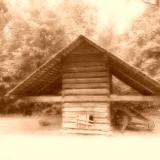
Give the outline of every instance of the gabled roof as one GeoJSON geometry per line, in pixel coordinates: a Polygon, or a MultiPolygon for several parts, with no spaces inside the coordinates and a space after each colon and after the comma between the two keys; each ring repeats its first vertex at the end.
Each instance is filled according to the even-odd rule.
{"type": "Polygon", "coordinates": [[[81,35],[74,41],[68,46],[63,49],[57,53],[41,66],[30,75],[13,89],[6,94],[9,95],[35,95],[39,93],[41,92],[39,91],[45,91],[46,88],[51,86],[56,88],[56,86],[61,85],[60,82],[61,76],[60,72],[61,62],[62,58],[69,54],[75,49],[83,43],[86,43],[96,50],[97,50],[99,54],[101,54],[105,55],[109,62],[112,74],[127,84],[141,93],[145,95],[159,95],[160,93],[160,84],[156,81],[154,80],[150,77],[144,74],[136,68],[130,65],[121,59],[117,57],[111,53],[97,45],[93,42],[85,37],[81,35]]]}

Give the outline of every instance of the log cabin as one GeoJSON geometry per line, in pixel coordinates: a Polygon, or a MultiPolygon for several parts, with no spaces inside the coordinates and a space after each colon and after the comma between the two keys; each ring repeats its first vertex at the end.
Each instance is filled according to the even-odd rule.
{"type": "Polygon", "coordinates": [[[7,93],[7,96],[17,96],[26,100],[44,102],[52,102],[50,103],[60,102],[62,109],[62,127],[63,131],[69,133],[92,134],[112,134],[110,105],[112,102],[131,101],[159,101],[160,89],[160,84],[137,69],[96,44],[84,36],[81,35],[69,45],[57,53],[25,79],[14,88],[7,93]],[[142,95],[135,96],[119,95],[114,95],[112,88],[113,87],[112,76],[116,77],[140,93],[142,95]]]}

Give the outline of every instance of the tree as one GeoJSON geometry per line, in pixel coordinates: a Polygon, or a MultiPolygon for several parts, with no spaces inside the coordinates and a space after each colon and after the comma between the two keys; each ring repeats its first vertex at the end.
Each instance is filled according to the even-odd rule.
{"type": "Polygon", "coordinates": [[[0,0],[0,31],[2,31],[5,26],[6,22],[7,24],[8,19],[7,15],[8,11],[7,7],[4,1],[2,0],[0,0]]]}
{"type": "MultiPolygon", "coordinates": [[[[96,25],[95,8],[94,8],[83,1],[81,2],[70,0],[62,1],[59,6],[55,7],[51,7],[49,1],[40,3],[37,3],[42,1],[40,0],[33,0],[28,2],[24,9],[18,8],[9,7],[8,10],[12,16],[8,22],[5,27],[2,49],[2,54],[3,60],[0,64],[1,75],[5,76],[9,75],[13,77],[17,83],[23,79],[32,72],[51,56],[56,52],[61,49],[74,38],[80,34],[84,34],[88,36],[93,36],[96,29],[96,25]]],[[[17,7],[21,7],[20,5],[17,7]]]]}
{"type": "Polygon", "coordinates": [[[153,2],[149,0],[141,0],[146,4],[147,4],[158,7],[160,6],[160,0],[154,0],[154,2],[153,2]]]}
{"type": "Polygon", "coordinates": [[[156,23],[160,21],[160,9],[155,10],[155,9],[148,8],[144,14],[135,20],[130,31],[121,39],[127,44],[123,47],[120,48],[122,49],[118,51],[125,54],[124,55],[125,59],[138,68],[150,76],[151,76],[157,80],[160,80],[160,29],[160,23],[156,23]]]}
{"type": "Polygon", "coordinates": [[[38,67],[47,59],[60,49],[65,45],[67,40],[63,26],[57,15],[52,10],[46,9],[42,10],[38,6],[33,8],[29,6],[27,12],[20,11],[23,13],[16,12],[12,14],[12,18],[9,22],[6,27],[8,32],[5,35],[5,41],[4,45],[3,54],[8,58],[3,62],[2,67],[3,72],[8,72],[8,74],[12,75],[20,80],[24,79],[26,76],[38,67]],[[6,62],[8,62],[7,64],[6,66],[6,62]]]}
{"type": "Polygon", "coordinates": [[[57,10],[61,17],[65,25],[65,29],[70,38],[71,39],[72,39],[82,34],[88,37],[94,37],[95,33],[97,29],[97,15],[96,17],[97,10],[95,7],[89,4],[83,0],[82,1],[68,0],[62,0],[57,10]]]}
{"type": "Polygon", "coordinates": [[[101,43],[101,45],[108,49],[112,46],[114,38],[115,38],[115,34],[114,27],[113,23],[111,23],[107,26],[105,26],[105,29],[104,27],[100,33],[98,38],[100,43],[101,43]]]}
{"type": "Polygon", "coordinates": [[[2,53],[3,47],[2,48],[3,43],[3,39],[4,35],[3,36],[5,27],[6,26],[10,18],[10,16],[7,6],[8,5],[4,2],[6,1],[0,0],[0,55],[2,53]]]}

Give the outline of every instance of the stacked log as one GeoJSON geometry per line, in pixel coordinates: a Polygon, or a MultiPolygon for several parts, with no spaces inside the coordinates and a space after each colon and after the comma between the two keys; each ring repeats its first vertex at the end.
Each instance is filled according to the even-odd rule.
{"type": "Polygon", "coordinates": [[[111,131],[110,114],[110,106],[107,101],[107,97],[109,94],[109,75],[108,68],[103,59],[102,55],[85,49],[81,49],[76,52],[76,51],[69,55],[63,60],[62,83],[63,106],[62,113],[62,125],[65,132],[73,133],[90,134],[106,134],[111,131]]]}

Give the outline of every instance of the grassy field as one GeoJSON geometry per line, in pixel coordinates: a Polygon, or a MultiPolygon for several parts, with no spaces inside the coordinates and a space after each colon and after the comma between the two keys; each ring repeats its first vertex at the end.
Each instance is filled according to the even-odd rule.
{"type": "MultiPolygon", "coordinates": [[[[61,127],[61,117],[59,116],[45,116],[35,115],[31,116],[13,115],[1,116],[0,120],[0,134],[32,134],[37,135],[41,134],[52,135],[62,135],[61,131],[60,133],[61,127]],[[45,121],[50,123],[48,126],[44,126],[40,125],[40,123],[41,121],[45,121]]],[[[125,131],[123,134],[124,135],[160,135],[160,115],[149,115],[150,119],[154,120],[155,124],[155,128],[152,132],[148,131],[125,131]]],[[[117,131],[114,131],[113,134],[114,136],[119,135],[123,135],[117,131]]]]}
{"type": "MultiPolygon", "coordinates": [[[[64,135],[60,134],[60,117],[55,117],[53,122],[53,119],[47,118],[47,121],[51,121],[53,123],[49,126],[40,126],[39,123],[40,120],[45,120],[46,117],[37,116],[25,117],[18,115],[12,115],[10,116],[1,116],[0,127],[0,160],[55,160],[53,159],[62,160],[101,160],[117,160],[115,159],[122,160],[136,160],[140,159],[148,160],[152,159],[156,160],[160,160],[159,147],[160,149],[159,125],[156,125],[156,129],[153,133],[147,132],[130,132],[128,131],[123,134],[117,133],[115,132],[112,137],[100,136],[82,136],[64,135]]],[[[156,122],[159,122],[159,118],[156,118],[156,122]]],[[[152,117],[155,118],[155,116],[152,117]]]]}
{"type": "Polygon", "coordinates": [[[113,160],[152,160],[150,159],[159,160],[160,158],[159,150],[160,146],[160,138],[156,137],[152,137],[148,138],[144,137],[126,136],[128,137],[121,136],[113,137],[107,138],[109,137],[102,137],[96,136],[92,137],[72,136],[58,136],[36,135],[38,136],[32,135],[0,135],[0,140],[1,144],[0,149],[0,159],[3,160],[62,160],[108,160],[106,159],[113,160]]]}
{"type": "Polygon", "coordinates": [[[61,117],[57,116],[51,117],[47,116],[43,116],[35,115],[31,116],[13,115],[8,115],[4,116],[1,116],[0,120],[0,134],[38,134],[52,134],[56,135],[61,133],[59,133],[60,131],[61,117]],[[42,121],[42,120],[50,123],[50,125],[46,126],[41,126],[39,122],[42,121]]]}

